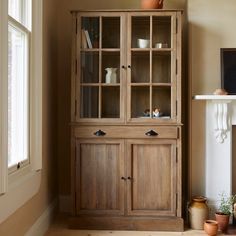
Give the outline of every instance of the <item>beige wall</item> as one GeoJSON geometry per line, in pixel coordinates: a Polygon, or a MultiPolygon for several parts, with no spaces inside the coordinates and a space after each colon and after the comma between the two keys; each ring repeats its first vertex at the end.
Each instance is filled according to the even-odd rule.
{"type": "MultiPolygon", "coordinates": [[[[71,19],[70,10],[87,9],[140,9],[140,0],[109,0],[111,1],[103,0],[98,1],[96,0],[61,0],[58,6],[59,15],[58,20],[58,37],[59,41],[58,48],[58,56],[59,60],[58,67],[58,76],[58,120],[59,118],[58,126],[59,138],[58,142],[59,154],[59,183],[60,191],[59,189],[61,195],[68,195],[70,192],[70,158],[69,154],[70,142],[69,128],[70,114],[70,67],[71,53],[70,49],[71,45],[71,19]]],[[[166,0],[165,3],[164,8],[171,9],[185,9],[186,5],[186,0],[166,0]]]]}
{"type": "Polygon", "coordinates": [[[37,219],[49,205],[56,196],[57,191],[56,172],[56,114],[57,116],[56,107],[56,87],[55,89],[56,79],[55,68],[56,54],[55,21],[56,18],[54,0],[44,0],[44,31],[43,64],[44,69],[43,70],[43,166],[41,184],[39,193],[18,210],[4,222],[0,226],[0,235],[7,236],[14,236],[12,235],[23,236],[27,232],[37,219]]]}
{"type": "MultiPolygon", "coordinates": [[[[212,94],[215,89],[220,87],[220,48],[229,47],[236,47],[236,32],[234,28],[235,23],[236,1],[232,0],[223,1],[219,0],[188,0],[188,14],[189,46],[189,80],[193,82],[191,87],[192,91],[191,95],[202,94],[212,94]]],[[[204,176],[205,160],[204,136],[205,129],[204,108],[205,106],[203,102],[197,101],[192,101],[192,163],[191,167],[192,171],[192,191],[193,195],[205,194],[204,178],[198,178],[204,176]]]]}

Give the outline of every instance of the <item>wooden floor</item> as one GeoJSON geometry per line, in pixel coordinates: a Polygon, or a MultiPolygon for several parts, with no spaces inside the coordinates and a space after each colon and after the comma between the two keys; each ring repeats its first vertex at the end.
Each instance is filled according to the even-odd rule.
{"type": "MultiPolygon", "coordinates": [[[[193,236],[193,235],[197,236],[206,235],[204,231],[198,230],[187,230],[184,232],[168,232],[138,231],[105,231],[85,230],[71,230],[67,228],[67,217],[65,216],[58,216],[45,235],[46,236],[173,236],[188,235],[193,236]]],[[[218,233],[218,236],[222,235],[224,234],[218,233]]],[[[236,235],[236,233],[234,234],[229,234],[232,235],[236,235]]]]}

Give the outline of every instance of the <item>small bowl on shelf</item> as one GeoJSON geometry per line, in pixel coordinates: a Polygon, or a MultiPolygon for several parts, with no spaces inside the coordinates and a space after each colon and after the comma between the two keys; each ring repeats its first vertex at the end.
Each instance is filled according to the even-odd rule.
{"type": "Polygon", "coordinates": [[[138,47],[141,48],[148,48],[150,45],[150,40],[146,39],[138,39],[137,42],[138,47]]]}
{"type": "Polygon", "coordinates": [[[225,89],[219,88],[215,90],[213,94],[216,95],[228,95],[228,93],[225,89]]]}
{"type": "Polygon", "coordinates": [[[166,43],[156,43],[155,46],[155,48],[161,49],[162,48],[168,48],[168,44],[166,43]]]}

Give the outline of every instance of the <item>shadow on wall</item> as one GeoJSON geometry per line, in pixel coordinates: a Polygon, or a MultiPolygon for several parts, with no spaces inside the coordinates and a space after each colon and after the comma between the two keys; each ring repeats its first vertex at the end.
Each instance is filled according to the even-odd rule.
{"type": "Polygon", "coordinates": [[[191,164],[190,162],[191,168],[191,183],[190,183],[192,187],[191,192],[192,192],[192,196],[201,196],[199,195],[205,196],[205,155],[206,151],[205,146],[205,112],[205,102],[199,101],[192,101],[192,156],[191,164]]]}
{"type": "Polygon", "coordinates": [[[212,94],[216,88],[220,88],[220,45],[222,45],[222,36],[218,33],[217,29],[215,30],[205,25],[196,24],[189,22],[189,71],[190,79],[192,82],[192,95],[201,94],[212,94]]]}

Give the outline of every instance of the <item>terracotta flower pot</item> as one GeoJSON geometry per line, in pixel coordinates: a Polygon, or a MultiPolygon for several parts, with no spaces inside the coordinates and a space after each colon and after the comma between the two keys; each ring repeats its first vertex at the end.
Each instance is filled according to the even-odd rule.
{"type": "Polygon", "coordinates": [[[229,223],[229,215],[226,215],[222,213],[218,212],[216,212],[215,215],[216,220],[218,223],[219,231],[220,229],[223,233],[227,232],[229,223]]]}
{"type": "Polygon", "coordinates": [[[163,4],[164,0],[141,0],[141,8],[144,9],[161,9],[163,8],[163,4]]]}
{"type": "Polygon", "coordinates": [[[213,236],[217,235],[218,227],[218,222],[213,220],[206,220],[204,223],[204,230],[209,236],[213,236]]]}

